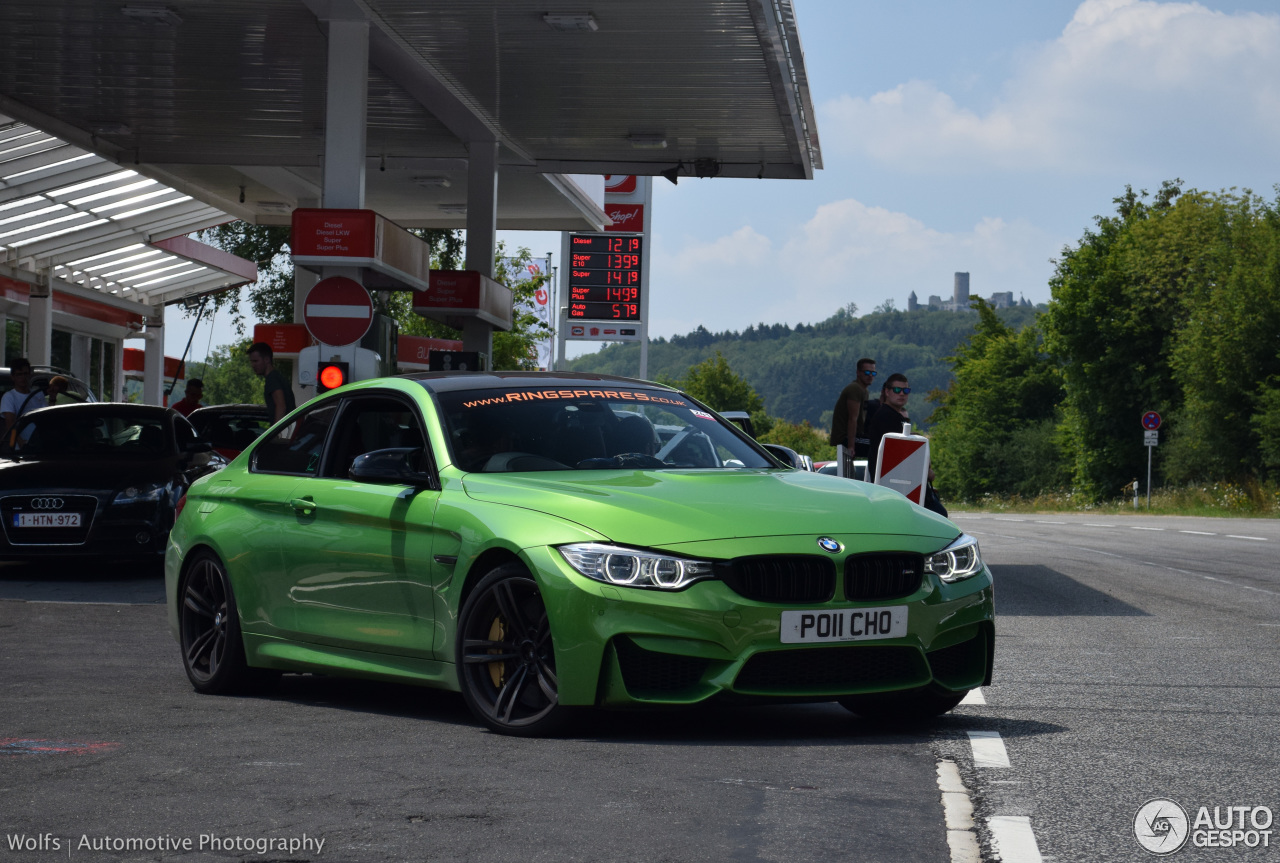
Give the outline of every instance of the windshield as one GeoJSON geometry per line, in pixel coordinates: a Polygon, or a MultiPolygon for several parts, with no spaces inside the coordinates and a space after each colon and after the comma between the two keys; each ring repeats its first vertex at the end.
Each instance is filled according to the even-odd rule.
{"type": "Polygon", "coordinates": [[[23,416],[15,430],[5,437],[1,452],[26,458],[79,456],[98,457],[151,457],[172,455],[175,447],[164,416],[131,416],[90,414],[77,410],[45,409],[23,416]]]}
{"type": "Polygon", "coordinates": [[[507,390],[479,390],[439,393],[454,464],[467,471],[486,472],[570,470],[707,468],[717,469],[778,467],[732,430],[679,393],[635,388],[599,390],[532,387],[507,390]]]}

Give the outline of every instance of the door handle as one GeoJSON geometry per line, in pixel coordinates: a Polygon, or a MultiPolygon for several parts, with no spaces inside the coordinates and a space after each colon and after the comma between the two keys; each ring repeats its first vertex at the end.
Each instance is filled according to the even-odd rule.
{"type": "Polygon", "coordinates": [[[291,499],[290,504],[296,511],[304,515],[309,515],[313,514],[317,507],[313,499],[309,497],[291,499]]]}

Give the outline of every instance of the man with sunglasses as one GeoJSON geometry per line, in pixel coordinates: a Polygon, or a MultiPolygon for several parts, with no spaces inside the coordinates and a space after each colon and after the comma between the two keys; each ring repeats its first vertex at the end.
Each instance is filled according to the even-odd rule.
{"type": "MultiPolygon", "coordinates": [[[[881,406],[866,427],[870,443],[867,475],[870,479],[876,475],[880,443],[885,434],[902,432],[904,423],[911,422],[906,406],[911,390],[905,375],[894,373],[888,377],[881,391],[881,406]]],[[[929,485],[925,497],[924,507],[945,516],[949,514],[932,486],[933,471],[931,465],[928,472],[929,485]]]]}
{"type": "Polygon", "coordinates": [[[881,440],[886,433],[902,433],[902,424],[910,422],[906,406],[911,391],[906,376],[895,372],[886,379],[881,391],[881,404],[875,415],[866,428],[867,436],[869,440],[867,477],[875,477],[879,449],[881,440]]]}
{"type": "Polygon", "coordinates": [[[832,426],[829,441],[832,445],[844,445],[855,457],[865,457],[867,443],[865,407],[870,399],[869,388],[876,374],[874,359],[862,358],[856,363],[856,378],[842,390],[833,409],[832,426]]]}

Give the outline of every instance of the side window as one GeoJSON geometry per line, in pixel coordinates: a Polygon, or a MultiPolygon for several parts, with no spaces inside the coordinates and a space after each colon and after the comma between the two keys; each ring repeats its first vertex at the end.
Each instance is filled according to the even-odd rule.
{"type": "Polygon", "coordinates": [[[195,442],[197,437],[194,429],[186,419],[174,418],[174,427],[179,451],[182,452],[186,446],[195,442]]]}
{"type": "Polygon", "coordinates": [[[325,440],[337,412],[338,400],[333,399],[297,415],[294,419],[254,449],[253,470],[259,472],[314,475],[318,473],[325,440]]]}
{"type": "Polygon", "coordinates": [[[347,477],[352,463],[358,456],[377,450],[396,448],[418,450],[414,454],[418,470],[425,472],[430,468],[425,448],[426,439],[417,412],[406,403],[394,398],[371,396],[354,396],[348,398],[334,435],[334,444],[325,475],[342,478],[347,477]]]}

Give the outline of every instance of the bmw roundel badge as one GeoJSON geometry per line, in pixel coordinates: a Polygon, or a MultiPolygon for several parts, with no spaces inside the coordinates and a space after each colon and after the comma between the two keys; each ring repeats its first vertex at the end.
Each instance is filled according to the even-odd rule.
{"type": "Polygon", "coordinates": [[[842,545],[837,541],[829,537],[824,536],[817,539],[818,545],[824,550],[830,553],[835,554],[842,550],[842,545]]]}

